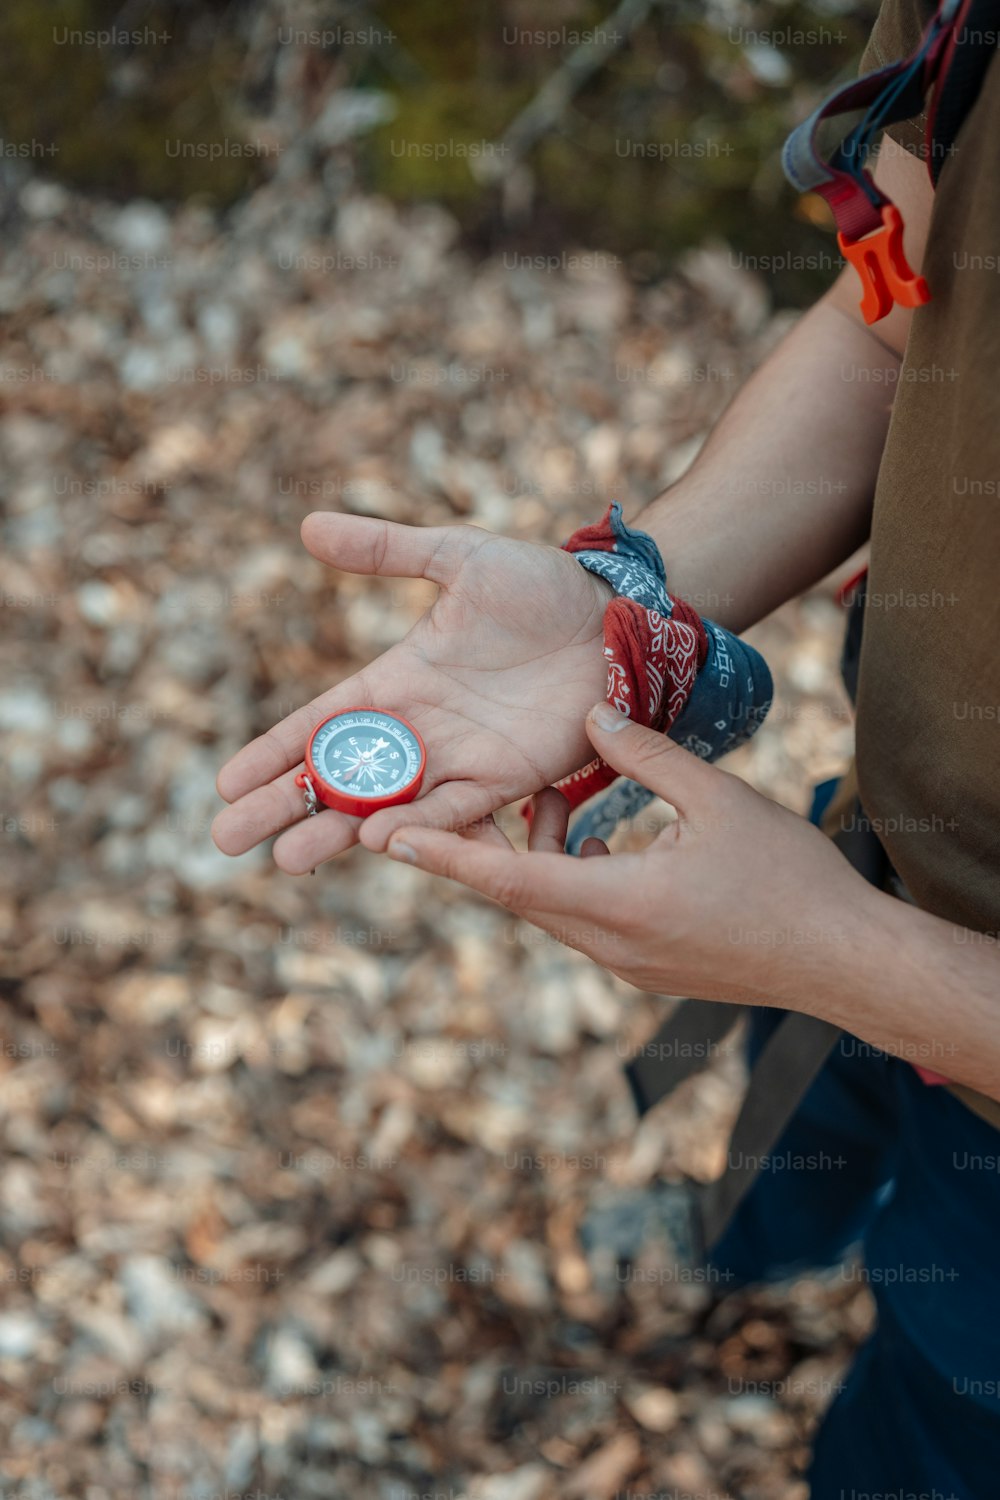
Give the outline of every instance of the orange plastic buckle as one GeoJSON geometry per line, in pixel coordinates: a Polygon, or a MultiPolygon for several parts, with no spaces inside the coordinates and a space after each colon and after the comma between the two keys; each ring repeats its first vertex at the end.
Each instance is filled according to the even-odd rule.
{"type": "Polygon", "coordinates": [[[902,243],[903,221],[897,207],[886,203],[881,210],[882,226],[862,239],[849,241],[839,232],[837,236],[838,245],[844,257],[854,265],[862,282],[863,292],[860,308],[867,325],[882,319],[891,309],[894,303],[911,308],[928,303],[931,295],[926,280],[913,272],[905,256],[902,243]]]}

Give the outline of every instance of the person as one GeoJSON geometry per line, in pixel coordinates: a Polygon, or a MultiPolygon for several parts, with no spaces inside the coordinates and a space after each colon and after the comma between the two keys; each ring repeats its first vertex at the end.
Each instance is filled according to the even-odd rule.
{"type": "MultiPolygon", "coordinates": [[[[884,136],[874,177],[904,215],[906,258],[930,283],[931,301],[866,326],[849,266],[736,395],[688,472],[633,521],[659,544],[673,592],[738,633],[837,568],[870,537],[871,555],[857,701],[856,787],[909,900],[868,885],[818,828],[605,704],[602,616],[613,591],[565,551],[462,526],[422,529],[359,516],[319,513],[304,520],[302,538],[312,555],[344,571],[432,580],[440,595],[405,640],[253,741],[220,771],[216,843],[235,855],[274,835],[278,868],[299,875],[357,844],[466,883],[644,990],[756,1005],[764,1027],[785,1008],[821,1017],[849,1033],[809,1091],[776,1150],[790,1160],[841,1161],[838,1169],[761,1174],[714,1256],[744,1282],[838,1262],[860,1240],[878,1321],[818,1432],[810,1477],[813,1500],[878,1493],[986,1500],[1000,1471],[1000,1338],[995,1269],[1000,1217],[1000,650],[1000,438],[996,376],[1000,344],[995,304],[1000,188],[993,157],[1000,134],[1000,66],[995,57],[934,191],[923,155],[923,121],[906,121],[884,136]],[[330,810],[308,819],[295,780],[310,729],[340,708],[366,702],[410,718],[427,743],[429,775],[419,800],[357,820],[330,810]],[[615,855],[593,840],[577,860],[564,853],[568,804],[553,785],[597,754],[677,807],[678,818],[643,851],[615,855]],[[515,852],[492,820],[497,808],[536,795],[528,852],[515,852]],[[923,1059],[948,1081],[929,1084],[912,1064],[923,1059]],[[778,941],[795,931],[819,933],[816,942],[778,941]]],[[[862,65],[873,68],[913,50],[930,9],[911,0],[885,0],[862,65]]]]}

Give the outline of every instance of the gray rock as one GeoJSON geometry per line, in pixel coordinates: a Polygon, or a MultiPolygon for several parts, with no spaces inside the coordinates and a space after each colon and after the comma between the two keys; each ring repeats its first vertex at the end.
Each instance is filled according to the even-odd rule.
{"type": "Polygon", "coordinates": [[[27,181],[20,193],[21,206],[27,215],[36,219],[48,219],[58,217],[66,208],[70,200],[70,194],[56,183],[38,180],[27,181]]]}
{"type": "Polygon", "coordinates": [[[11,688],[0,696],[0,728],[10,731],[39,735],[46,733],[51,727],[53,720],[53,707],[44,694],[37,688],[28,684],[11,688]]]}
{"type": "Polygon", "coordinates": [[[153,254],[163,251],[170,241],[171,222],[164,211],[154,203],[143,200],[135,200],[108,217],[105,227],[109,238],[124,252],[132,255],[153,254]]]}
{"type": "Polygon", "coordinates": [[[357,1454],[364,1462],[374,1464],[383,1463],[387,1457],[388,1449],[387,1435],[384,1424],[377,1410],[369,1408],[353,1411],[350,1420],[355,1439],[357,1454]]]}
{"type": "Polygon", "coordinates": [[[503,1474],[490,1475],[475,1492],[479,1500],[539,1500],[548,1491],[550,1472],[544,1465],[531,1463],[503,1474]]]}
{"type": "Polygon", "coordinates": [[[225,1484],[236,1490],[243,1490],[252,1480],[259,1452],[255,1425],[245,1423],[235,1429],[231,1436],[225,1462],[225,1484]]]}
{"type": "Polygon", "coordinates": [[[770,1397],[756,1394],[742,1394],[725,1402],[722,1409],[723,1415],[729,1426],[738,1431],[752,1435],[762,1426],[768,1424],[779,1409],[770,1397]]]}
{"type": "Polygon", "coordinates": [[[205,1322],[207,1315],[193,1296],[177,1279],[172,1265],[166,1258],[152,1255],[133,1255],[126,1260],[120,1271],[119,1276],[130,1314],[143,1331],[154,1336],[162,1334],[175,1335],[181,1330],[194,1328],[205,1322]]]}
{"type": "Polygon", "coordinates": [[[671,1258],[681,1265],[693,1264],[695,1251],[691,1215],[691,1200],[687,1189],[680,1185],[657,1181],[647,1190],[610,1190],[593,1195],[592,1206],[581,1224],[580,1240],[596,1279],[607,1286],[615,1282],[616,1262],[636,1260],[647,1243],[666,1243],[671,1258]]]}
{"type": "Polygon", "coordinates": [[[742,48],[742,56],[757,79],[768,86],[777,87],[787,86],[793,76],[791,66],[785,56],[777,49],[769,45],[753,45],[742,48]]]}
{"type": "Polygon", "coordinates": [[[120,365],[120,372],[123,385],[132,390],[143,391],[153,390],[167,382],[169,371],[168,364],[163,352],[157,349],[132,343],[123,353],[120,365]]]}
{"type": "Polygon", "coordinates": [[[510,1242],[504,1252],[504,1278],[500,1284],[505,1297],[521,1305],[541,1310],[548,1307],[551,1300],[551,1293],[542,1250],[538,1245],[526,1240],[519,1240],[510,1242]]]}
{"type": "Polygon", "coordinates": [[[15,1425],[12,1431],[10,1441],[11,1447],[15,1449],[21,1446],[33,1446],[50,1441],[56,1437],[55,1428],[48,1422],[40,1418],[30,1416],[24,1418],[15,1425]]]}
{"type": "Polygon", "coordinates": [[[103,629],[108,629],[114,625],[120,613],[122,604],[120,593],[111,585],[100,579],[91,579],[83,583],[76,591],[76,602],[82,616],[88,623],[103,629]]]}
{"type": "Polygon", "coordinates": [[[230,303],[217,301],[207,303],[200,308],[197,315],[198,328],[207,345],[216,353],[231,354],[238,347],[241,328],[239,315],[237,311],[230,303]]]}
{"type": "Polygon", "coordinates": [[[266,1382],[269,1390],[280,1395],[307,1393],[317,1385],[320,1379],[320,1374],[311,1350],[301,1333],[292,1328],[286,1327],[274,1331],[268,1344],[266,1366],[266,1382]]]}
{"type": "Polygon", "coordinates": [[[341,88],[333,93],[328,104],[312,127],[312,135],[319,144],[330,147],[339,145],[351,139],[367,133],[395,117],[398,105],[389,93],[372,90],[354,90],[341,88]]]}
{"type": "Polygon", "coordinates": [[[37,1320],[28,1312],[15,1311],[0,1316],[0,1357],[22,1360],[29,1358],[35,1353],[41,1336],[41,1327],[37,1320]]]}

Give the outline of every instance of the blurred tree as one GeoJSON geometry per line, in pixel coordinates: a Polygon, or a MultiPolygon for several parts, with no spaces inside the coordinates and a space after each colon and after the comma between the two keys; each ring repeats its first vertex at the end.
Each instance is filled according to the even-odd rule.
{"type": "Polygon", "coordinates": [[[780,172],[780,147],[786,135],[833,80],[855,70],[876,6],[814,3],[692,3],[688,0],[654,0],[631,34],[608,46],[620,9],[572,0],[542,7],[519,0],[468,5],[457,15],[447,0],[386,0],[380,9],[424,71],[418,81],[394,89],[398,114],[365,143],[364,158],[370,182],[395,196],[447,200],[470,233],[488,240],[515,235],[528,247],[554,254],[569,241],[610,249],[630,258],[633,270],[655,276],[681,251],[714,235],[730,243],[745,262],[775,270],[783,300],[801,303],[829,283],[839,259],[823,205],[800,204],[780,172]],[[457,148],[497,139],[576,49],[604,40],[605,58],[530,152],[506,204],[497,186],[486,192],[457,148]],[[451,144],[456,154],[433,156],[436,142],[451,144]]]}
{"type": "Polygon", "coordinates": [[[186,198],[197,194],[226,203],[245,191],[259,174],[259,162],[244,131],[235,125],[243,50],[237,37],[219,23],[228,8],[216,0],[201,0],[198,5],[169,0],[124,5],[118,0],[8,0],[0,12],[0,120],[5,154],[29,156],[52,175],[80,187],[116,197],[186,198]]]}
{"type": "Polygon", "coordinates": [[[839,261],[824,209],[797,200],[780,174],[780,142],[825,88],[855,69],[875,7],[874,0],[758,0],[623,0],[600,7],[592,0],[467,0],[384,0],[377,12],[366,4],[245,0],[238,6],[214,0],[57,0],[8,0],[0,19],[0,123],[8,155],[22,142],[52,143],[45,171],[104,194],[180,200],[198,194],[225,205],[269,171],[269,157],[296,141],[258,138],[270,117],[289,135],[308,126],[338,93],[352,122],[309,138],[317,171],[323,154],[343,159],[337,183],[353,181],[402,201],[432,199],[447,203],[474,244],[551,254],[579,244],[622,254],[638,276],[661,275],[680,251],[714,236],[728,242],[741,263],[770,270],[779,301],[802,303],[829,282],[839,261]],[[537,130],[519,135],[527,106],[552,99],[554,81],[568,84],[537,130]],[[108,45],[67,44],[65,35],[111,30],[118,38],[108,45]]]}

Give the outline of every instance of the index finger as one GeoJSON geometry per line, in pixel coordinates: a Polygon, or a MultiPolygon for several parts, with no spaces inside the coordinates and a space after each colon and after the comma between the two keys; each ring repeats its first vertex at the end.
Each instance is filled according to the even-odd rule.
{"type": "Polygon", "coordinates": [[[392,857],[460,882],[519,915],[531,912],[577,917],[598,916],[603,924],[612,926],[627,915],[628,905],[623,890],[621,862],[630,860],[628,855],[616,856],[615,874],[610,877],[608,860],[579,860],[565,854],[541,852],[516,853],[481,841],[464,840],[459,834],[422,827],[404,827],[392,835],[386,852],[392,857]]]}

